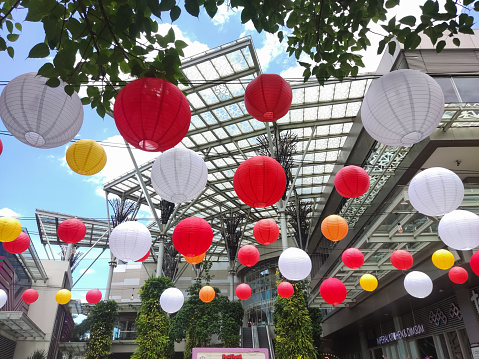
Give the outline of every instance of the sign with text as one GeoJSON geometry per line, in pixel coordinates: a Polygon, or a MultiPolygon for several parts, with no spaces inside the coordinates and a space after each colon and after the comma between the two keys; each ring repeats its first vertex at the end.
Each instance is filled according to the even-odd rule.
{"type": "Polygon", "coordinates": [[[193,348],[192,358],[195,359],[268,359],[269,357],[268,349],[264,348],[193,348]]]}
{"type": "Polygon", "coordinates": [[[425,332],[424,326],[422,325],[415,325],[415,326],[402,329],[398,330],[397,332],[393,332],[386,335],[381,336],[377,338],[377,345],[380,345],[388,343],[416,335],[421,334],[425,332]]]}

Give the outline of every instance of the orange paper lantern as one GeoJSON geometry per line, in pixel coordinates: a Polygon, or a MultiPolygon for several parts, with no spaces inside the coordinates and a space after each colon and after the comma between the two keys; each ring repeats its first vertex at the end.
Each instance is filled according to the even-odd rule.
{"type": "Polygon", "coordinates": [[[207,286],[202,287],[199,293],[199,296],[200,300],[206,303],[212,302],[215,297],[215,291],[211,286],[205,285],[207,286]]]}
{"type": "Polygon", "coordinates": [[[184,256],[184,257],[186,261],[187,262],[194,265],[197,264],[198,264],[204,260],[206,253],[206,252],[197,256],[190,257],[184,256]]]}
{"type": "Polygon", "coordinates": [[[348,225],[345,219],[340,216],[336,215],[331,215],[326,217],[321,224],[321,230],[324,236],[332,241],[339,241],[343,239],[347,235],[348,231],[348,225]]]}

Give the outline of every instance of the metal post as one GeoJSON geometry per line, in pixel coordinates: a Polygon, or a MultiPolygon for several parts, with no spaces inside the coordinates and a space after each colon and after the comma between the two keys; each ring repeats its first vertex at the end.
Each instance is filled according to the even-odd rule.
{"type": "Polygon", "coordinates": [[[72,249],[73,245],[72,243],[69,243],[67,246],[66,252],[64,257],[64,261],[69,261],[72,253],[72,249]]]}
{"type": "Polygon", "coordinates": [[[163,275],[162,264],[163,266],[164,250],[165,236],[162,232],[159,237],[159,241],[158,242],[159,246],[157,254],[157,262],[156,275],[157,277],[161,277],[163,275]]]}
{"type": "MultiPolygon", "coordinates": [[[[113,254],[111,254],[111,259],[109,263],[110,268],[109,269],[109,274],[108,276],[106,289],[105,296],[105,300],[109,300],[111,288],[113,273],[114,269],[117,265],[116,260],[113,254]]],[[[106,204],[107,208],[108,228],[108,240],[111,233],[110,215],[109,211],[108,192],[105,191],[106,204]]]]}
{"type": "Polygon", "coordinates": [[[236,272],[234,268],[234,262],[232,261],[230,261],[230,268],[229,272],[230,276],[230,301],[233,301],[234,299],[235,292],[234,291],[234,279],[236,272]]]}
{"type": "Polygon", "coordinates": [[[283,251],[287,249],[288,247],[287,227],[286,216],[284,206],[279,207],[280,215],[280,226],[282,243],[282,247],[283,251]]]}

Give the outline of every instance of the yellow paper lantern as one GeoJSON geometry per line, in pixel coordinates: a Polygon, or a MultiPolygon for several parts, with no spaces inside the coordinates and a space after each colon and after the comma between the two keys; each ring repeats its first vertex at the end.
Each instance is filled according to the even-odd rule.
{"type": "Polygon", "coordinates": [[[366,291],[373,291],[377,288],[378,284],[378,281],[375,276],[374,276],[370,274],[364,274],[360,279],[360,284],[362,288],[366,291]]]}
{"type": "Polygon", "coordinates": [[[21,233],[21,226],[20,222],[16,219],[11,217],[0,217],[0,242],[10,242],[15,240],[21,233]]]}
{"type": "Polygon", "coordinates": [[[197,264],[198,264],[203,261],[204,257],[205,259],[206,252],[202,254],[197,256],[191,257],[184,256],[186,262],[187,262],[194,265],[197,264]]]}
{"type": "Polygon", "coordinates": [[[444,249],[440,249],[440,250],[435,251],[433,255],[432,256],[432,261],[435,266],[440,269],[446,270],[450,268],[454,265],[455,260],[453,254],[449,251],[444,249]]]}
{"type": "Polygon", "coordinates": [[[107,159],[106,153],[102,146],[93,140],[81,139],[73,144],[67,149],[66,156],[66,160],[72,171],[82,175],[93,175],[101,171],[105,166],[107,159]]]}
{"type": "Polygon", "coordinates": [[[67,304],[71,299],[71,292],[68,290],[66,289],[62,289],[58,291],[55,298],[58,303],[62,305],[67,304]]]}
{"type": "Polygon", "coordinates": [[[208,303],[212,301],[215,297],[215,290],[210,286],[207,285],[202,287],[199,293],[199,297],[203,302],[208,303]]]}

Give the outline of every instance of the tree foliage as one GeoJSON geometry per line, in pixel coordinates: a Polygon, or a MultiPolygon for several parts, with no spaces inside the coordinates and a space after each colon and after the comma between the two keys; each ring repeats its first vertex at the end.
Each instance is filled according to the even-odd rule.
{"type": "Polygon", "coordinates": [[[85,335],[90,329],[91,324],[89,319],[87,318],[84,320],[79,324],[75,324],[72,332],[72,336],[71,341],[75,342],[84,341],[85,335]]]}
{"type": "Polygon", "coordinates": [[[112,300],[101,301],[94,306],[88,317],[91,324],[90,331],[90,339],[88,345],[86,356],[86,359],[107,359],[111,353],[110,352],[112,342],[114,323],[118,315],[118,306],[116,302],[112,300]]]}
{"type": "Polygon", "coordinates": [[[315,347],[318,354],[321,353],[322,347],[322,340],[321,336],[322,332],[322,326],[321,326],[323,318],[322,317],[321,311],[319,308],[315,307],[308,307],[309,317],[310,315],[312,326],[312,334],[314,346],[315,347]]]}

